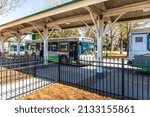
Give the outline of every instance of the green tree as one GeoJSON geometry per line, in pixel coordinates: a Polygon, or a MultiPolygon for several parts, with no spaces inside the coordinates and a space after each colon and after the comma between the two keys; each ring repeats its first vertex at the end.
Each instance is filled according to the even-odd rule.
{"type": "Polygon", "coordinates": [[[131,31],[132,29],[139,26],[137,22],[126,22],[128,23],[123,23],[119,24],[119,34],[120,48],[120,54],[124,53],[123,52],[123,48],[125,48],[125,49],[128,53],[129,47],[129,43],[131,31]]]}
{"type": "Polygon", "coordinates": [[[53,33],[50,37],[51,38],[58,38],[71,37],[79,37],[80,36],[78,30],[76,29],[68,29],[66,30],[58,30],[53,33]]]}

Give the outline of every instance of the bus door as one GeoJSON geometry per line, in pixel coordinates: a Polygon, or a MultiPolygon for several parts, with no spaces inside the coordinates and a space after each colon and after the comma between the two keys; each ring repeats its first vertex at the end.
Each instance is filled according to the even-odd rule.
{"type": "Polygon", "coordinates": [[[73,61],[77,61],[78,57],[78,46],[77,42],[70,42],[70,46],[69,53],[70,61],[72,62],[73,61]]]}

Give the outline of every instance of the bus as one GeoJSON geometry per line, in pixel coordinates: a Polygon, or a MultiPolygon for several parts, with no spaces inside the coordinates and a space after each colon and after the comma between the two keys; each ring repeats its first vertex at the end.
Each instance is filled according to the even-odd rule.
{"type": "Polygon", "coordinates": [[[137,29],[133,29],[131,35],[130,42],[129,55],[128,59],[129,59],[128,63],[133,66],[135,66],[144,70],[146,70],[150,71],[150,28],[135,28],[137,29]]]}
{"type": "MultiPolygon", "coordinates": [[[[10,55],[17,55],[17,43],[11,43],[10,48],[10,53],[9,51],[10,55]]],[[[20,55],[24,55],[25,53],[25,45],[26,44],[22,43],[20,45],[20,55]]]]}
{"type": "MultiPolygon", "coordinates": [[[[60,62],[63,63],[69,63],[78,62],[78,59],[82,59],[87,60],[90,58],[92,61],[95,57],[94,56],[94,39],[86,37],[78,37],[74,38],[57,38],[49,39],[48,42],[48,61],[58,62],[60,56],[60,62]]],[[[43,40],[38,40],[36,41],[28,41],[27,40],[26,45],[28,52],[28,53],[35,52],[36,52],[39,56],[41,52],[43,53],[44,48],[43,50],[44,43],[43,45],[43,40]]]]}

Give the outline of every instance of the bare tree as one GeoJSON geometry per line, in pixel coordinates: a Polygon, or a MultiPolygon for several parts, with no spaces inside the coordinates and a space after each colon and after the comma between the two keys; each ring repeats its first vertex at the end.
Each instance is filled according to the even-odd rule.
{"type": "Polygon", "coordinates": [[[7,13],[13,10],[17,7],[21,5],[22,3],[26,1],[27,0],[0,0],[0,15],[7,13]]]}

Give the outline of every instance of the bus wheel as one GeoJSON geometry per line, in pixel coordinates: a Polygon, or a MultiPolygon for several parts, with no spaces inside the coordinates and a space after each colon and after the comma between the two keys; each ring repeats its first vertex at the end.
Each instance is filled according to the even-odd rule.
{"type": "Polygon", "coordinates": [[[67,57],[65,56],[61,56],[61,60],[59,61],[63,64],[66,64],[67,62],[67,57]]]}

